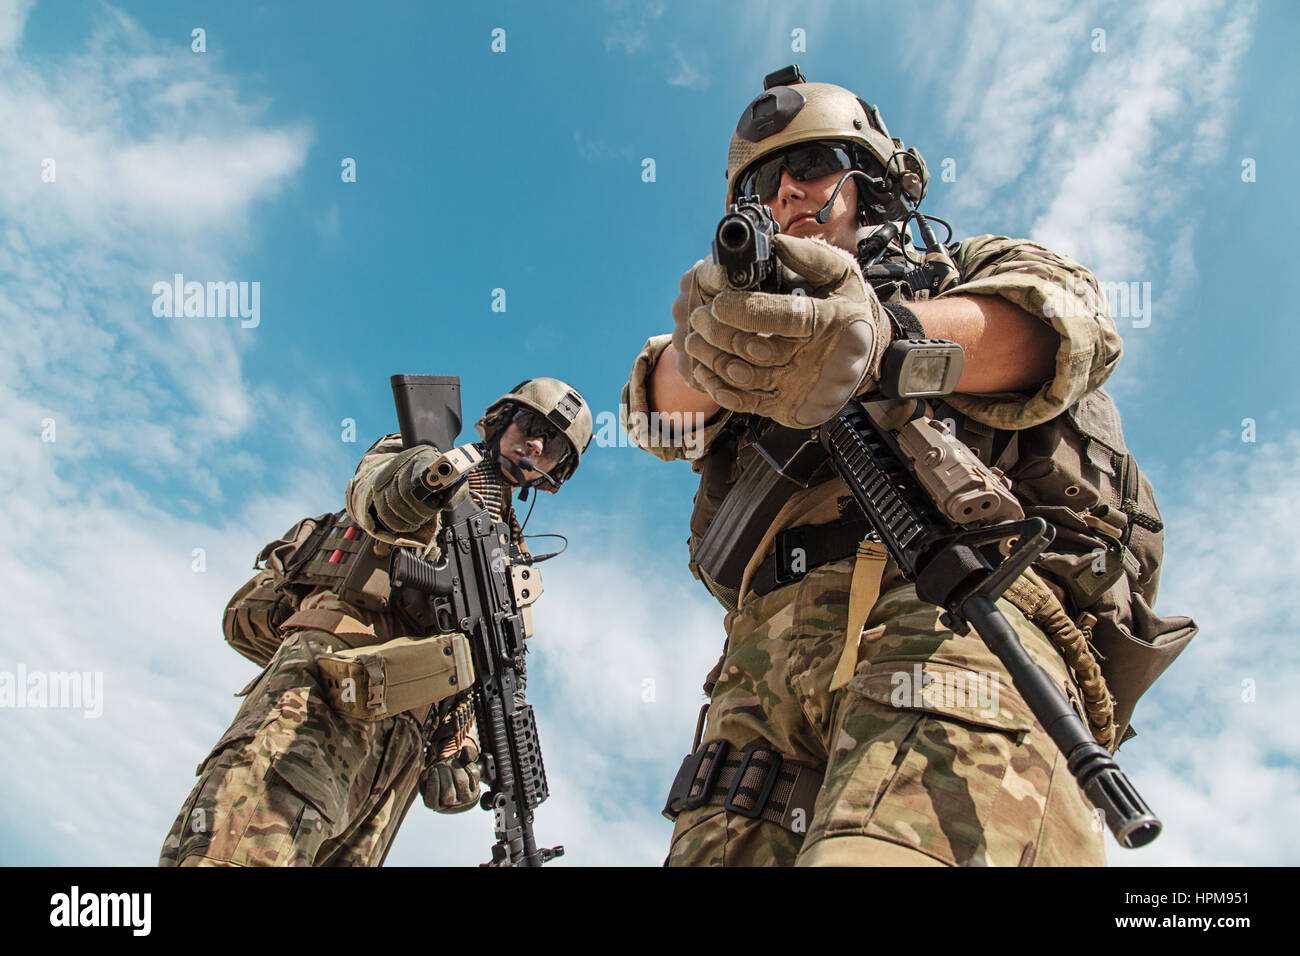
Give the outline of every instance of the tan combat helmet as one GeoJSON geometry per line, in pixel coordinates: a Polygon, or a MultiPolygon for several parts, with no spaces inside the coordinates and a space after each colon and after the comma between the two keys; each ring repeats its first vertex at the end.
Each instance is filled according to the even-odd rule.
{"type": "MultiPolygon", "coordinates": [[[[561,483],[572,476],[593,436],[593,419],[591,411],[580,393],[564,382],[553,378],[536,378],[522,382],[490,405],[475,427],[488,443],[508,425],[512,406],[522,406],[534,410],[550,421],[565,437],[570,447],[570,453],[552,474],[561,483]]],[[[537,486],[554,494],[557,489],[544,482],[537,486]]]]}
{"type": "Polygon", "coordinates": [[[831,140],[851,143],[865,151],[864,171],[877,178],[887,172],[894,189],[892,200],[877,195],[873,204],[863,196],[862,209],[874,204],[876,216],[893,221],[903,218],[906,212],[898,195],[900,191],[915,205],[924,195],[929,173],[921,156],[914,148],[905,148],[902,140],[891,137],[877,108],[867,103],[848,90],[832,84],[807,82],[796,65],[766,76],[763,93],[750,103],[742,115],[731,140],[727,168],[727,206],[735,202],[738,185],[760,159],[789,147],[810,141],[831,140]]]}

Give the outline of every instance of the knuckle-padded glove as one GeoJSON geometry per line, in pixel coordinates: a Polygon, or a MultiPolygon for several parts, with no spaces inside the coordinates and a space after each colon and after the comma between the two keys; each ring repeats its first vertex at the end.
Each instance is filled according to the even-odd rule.
{"type": "Polygon", "coordinates": [[[431,464],[440,457],[440,452],[429,446],[418,446],[398,453],[383,469],[376,479],[373,497],[373,508],[376,516],[385,528],[392,532],[403,533],[416,531],[433,519],[442,504],[436,497],[423,501],[414,494],[422,481],[421,477],[431,464]]]}
{"type": "Polygon", "coordinates": [[[775,294],[724,290],[690,312],[684,346],[696,385],[726,409],[763,415],[789,427],[808,428],[825,422],[853,397],[874,386],[879,374],[880,358],[892,335],[889,319],[852,256],[818,239],[777,235],[773,244],[780,262],[802,279],[808,294],[775,294]]]}
{"type": "Polygon", "coordinates": [[[425,765],[420,784],[420,791],[425,805],[431,809],[443,813],[461,813],[478,805],[481,781],[480,754],[477,742],[467,737],[459,748],[440,755],[435,745],[431,745],[431,760],[425,765]]]}
{"type": "Polygon", "coordinates": [[[674,320],[673,341],[678,371],[687,385],[699,391],[704,391],[694,378],[694,369],[697,363],[686,352],[685,341],[690,330],[689,321],[691,314],[698,308],[709,305],[717,294],[727,288],[723,270],[709,259],[702,259],[683,275],[679,284],[679,295],[672,305],[671,312],[674,320]]]}

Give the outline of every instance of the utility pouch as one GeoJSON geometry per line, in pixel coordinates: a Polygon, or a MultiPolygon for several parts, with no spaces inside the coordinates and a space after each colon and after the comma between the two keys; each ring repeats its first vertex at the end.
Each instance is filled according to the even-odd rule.
{"type": "Polygon", "coordinates": [[[1096,389],[1054,420],[1019,432],[1018,461],[1008,471],[1028,515],[1041,517],[1055,527],[1056,536],[1034,565],[1043,575],[1058,585],[1068,612],[1090,614],[1089,642],[1095,650],[1114,703],[1114,719],[1121,742],[1135,733],[1129,725],[1136,702],[1198,631],[1194,621],[1184,616],[1158,616],[1154,611],[1164,547],[1163,523],[1150,483],[1125,445],[1119,413],[1104,389],[1096,389]]]}
{"type": "Polygon", "coordinates": [[[326,699],[338,713],[357,719],[378,720],[440,701],[473,686],[474,674],[468,644],[462,634],[443,634],[424,638],[401,637],[382,644],[353,648],[318,657],[317,662],[326,699]]]}
{"type": "Polygon", "coordinates": [[[277,574],[270,570],[262,570],[248,581],[231,597],[223,616],[223,633],[228,644],[244,657],[264,668],[284,639],[278,628],[296,609],[296,598],[277,588],[277,574]]]}

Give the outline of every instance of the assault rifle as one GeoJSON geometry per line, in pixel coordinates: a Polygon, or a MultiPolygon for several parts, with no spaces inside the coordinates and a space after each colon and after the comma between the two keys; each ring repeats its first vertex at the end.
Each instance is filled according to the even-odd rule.
{"type": "MultiPolygon", "coordinates": [[[[1017,691],[1066,758],[1069,770],[1122,846],[1135,849],[1156,839],[1162,826],[1110,754],[1097,741],[1046,672],[1034,662],[994,601],[1048,546],[1056,531],[1041,518],[1027,518],[1001,474],[984,464],[942,423],[928,417],[922,399],[950,393],[960,375],[962,355],[959,344],[910,335],[891,344],[882,363],[881,400],[851,402],[817,429],[801,430],[772,425],[755,442],[759,456],[728,495],[695,555],[708,578],[725,586],[739,586],[739,570],[757,545],[753,528],[761,536],[790,492],[813,482],[827,462],[842,477],[873,529],[920,599],[943,609],[942,624],[962,636],[973,628],[1007,670],[1017,691]]],[[[776,291],[781,270],[770,244],[779,229],[769,210],[750,197],[743,197],[722,220],[715,235],[714,256],[733,288],[776,291]]],[[[899,231],[889,224],[859,246],[866,277],[876,285],[909,279],[936,290],[945,256],[923,217],[917,221],[927,249],[922,269],[869,268],[899,231]]]]}
{"type": "Polygon", "coordinates": [[[563,846],[538,849],[533,831],[534,809],[549,796],[533,709],[523,701],[524,639],[531,630],[531,604],[542,591],[538,569],[509,557],[511,528],[467,495],[448,495],[482,458],[453,445],[462,425],[458,376],[394,376],[392,382],[404,447],[429,444],[445,453],[425,474],[423,490],[416,492],[429,499],[438,493],[458,502],[443,507],[438,541],[442,556],[437,563],[426,562],[405,548],[394,548],[390,573],[393,588],[416,592],[439,633],[461,631],[469,643],[474,673],[474,708],[488,792],[481,799],[482,808],[493,810],[496,839],[489,865],[498,866],[539,866],[564,852],[563,846]]]}

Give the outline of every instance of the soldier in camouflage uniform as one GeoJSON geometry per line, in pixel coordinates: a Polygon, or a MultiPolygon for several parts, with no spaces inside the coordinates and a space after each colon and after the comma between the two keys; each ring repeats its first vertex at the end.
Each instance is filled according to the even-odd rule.
{"type": "MultiPolygon", "coordinates": [[[[770,207],[780,227],[774,252],[805,295],[730,291],[718,266],[703,260],[685,274],[673,311],[675,330],[647,341],[623,393],[630,423],[659,414],[698,415],[703,429],[690,437],[701,482],[691,522],[691,569],[727,609],[725,653],[704,684],[709,697],[693,749],[675,780],[665,813],[675,820],[669,865],[1104,865],[1103,833],[1059,752],[1012,686],[1004,668],[973,631],[962,637],[940,624],[940,609],[922,602],[866,529],[842,479],[826,471],[788,500],[760,537],[737,588],[713,580],[697,559],[720,507],[756,456],[754,441],[768,421],[804,428],[823,422],[849,399],[875,390],[881,354],[892,339],[918,321],[925,335],[963,344],[967,361],[956,391],[933,408],[984,463],[1007,471],[1027,514],[1043,514],[1058,530],[1057,544],[997,602],[1025,646],[1112,751],[1127,732],[1133,702],[1196,631],[1191,621],[1152,614],[1160,556],[1159,518],[1149,487],[1125,450],[1114,407],[1099,387],[1115,369],[1122,345],[1094,277],[1079,264],[1031,242],[987,235],[944,246],[942,282],[925,289],[906,282],[867,284],[858,258],[889,223],[902,223],[924,194],[927,174],[920,155],[889,135],[877,110],[841,87],[807,82],[794,69],[772,78],[738,123],[728,161],[728,203],[750,193],[770,207]],[[1099,540],[1117,560],[1102,576],[1085,565],[1099,540]],[[866,172],[878,186],[863,187],[850,168],[866,172]],[[1103,679],[1096,657],[1112,667],[1103,679]]],[[[632,440],[665,461],[691,457],[686,446],[631,426],[632,440]]],[[[884,261],[898,261],[903,252],[896,238],[885,247],[884,261]]]]}
{"type": "MultiPolygon", "coordinates": [[[[358,719],[331,705],[318,662],[322,655],[425,633],[396,604],[380,612],[336,582],[314,587],[271,635],[284,638],[261,674],[240,693],[246,697],[233,723],[198,769],[198,780],[165,841],[160,860],[162,866],[380,866],[418,788],[431,810],[458,813],[478,804],[480,776],[479,754],[466,693],[379,719],[358,719]]],[[[528,553],[510,502],[512,491],[537,487],[553,493],[574,473],[592,435],[592,413],[578,393],[559,380],[542,378],[524,382],[490,406],[478,423],[485,457],[461,485],[513,527],[514,549],[528,553]]],[[[404,450],[400,435],[386,435],[366,453],[346,491],[347,523],[367,534],[347,538],[420,548],[426,557],[438,531],[441,500],[416,498],[411,489],[440,453],[427,445],[404,450]]],[[[333,541],[313,555],[301,555],[303,568],[327,571],[334,542],[347,549],[349,542],[333,541]]]]}

